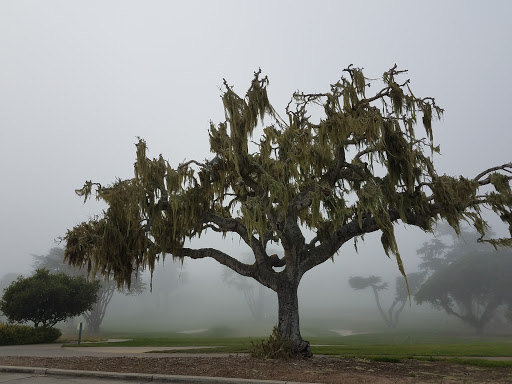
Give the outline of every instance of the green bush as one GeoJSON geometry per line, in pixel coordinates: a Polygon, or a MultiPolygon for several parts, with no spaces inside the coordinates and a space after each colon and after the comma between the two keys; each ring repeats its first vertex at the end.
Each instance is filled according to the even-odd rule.
{"type": "Polygon", "coordinates": [[[252,357],[270,359],[289,359],[295,356],[293,348],[293,343],[289,340],[285,339],[281,337],[277,326],[275,326],[271,335],[267,340],[260,340],[255,342],[251,341],[251,345],[249,348],[249,352],[252,357]]]}
{"type": "Polygon", "coordinates": [[[28,326],[20,325],[0,324],[0,345],[14,345],[31,344],[50,343],[56,341],[62,334],[58,328],[37,327],[37,328],[28,326]]]}
{"type": "Polygon", "coordinates": [[[37,269],[34,275],[27,278],[21,276],[5,289],[0,301],[0,309],[10,322],[19,323],[33,322],[36,329],[40,326],[48,328],[55,326],[57,323],[79,315],[86,311],[91,310],[98,298],[99,281],[88,282],[83,276],[72,277],[61,273],[52,274],[48,269],[37,269]]]}
{"type": "Polygon", "coordinates": [[[210,337],[228,337],[233,335],[235,331],[231,328],[226,326],[220,325],[219,326],[215,326],[208,329],[208,331],[200,335],[204,335],[210,337]]]}

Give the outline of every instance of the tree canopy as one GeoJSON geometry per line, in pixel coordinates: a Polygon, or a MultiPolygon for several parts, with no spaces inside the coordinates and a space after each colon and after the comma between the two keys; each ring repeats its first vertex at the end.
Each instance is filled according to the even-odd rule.
{"type": "Polygon", "coordinates": [[[244,276],[248,276],[277,292],[279,305],[279,331],[283,337],[292,339],[296,351],[309,354],[309,344],[300,338],[297,289],[303,274],[333,257],[345,243],[371,232],[380,231],[383,250],[389,256],[394,255],[401,274],[406,276],[394,232],[394,223],[401,222],[431,231],[435,222],[444,219],[458,232],[461,220],[469,221],[480,233],[483,241],[491,241],[497,245],[511,245],[510,238],[490,239],[484,238],[487,225],[481,214],[482,206],[490,207],[512,229],[510,174],[512,163],[491,167],[472,177],[438,175],[433,163],[433,154],[440,151],[433,138],[433,122],[444,113],[432,97],[418,97],[411,90],[409,80],[403,78],[407,72],[394,66],[379,79],[368,79],[361,69],[350,66],[343,71],[344,75],[324,93],[295,93],[285,109],[284,119],[273,109],[267,94],[268,78],[257,71],[245,96],[239,96],[225,80],[222,98],[226,121],[211,125],[209,131],[211,157],[203,161],[190,160],[174,167],[161,156],[148,158],[146,141],[138,139],[133,178],[116,181],[108,185],[88,181],[77,193],[87,199],[94,194],[109,205],[102,215],[76,226],[66,233],[66,258],[69,263],[114,276],[118,284],[131,284],[132,270],[146,267],[153,271],[156,261],[168,254],[175,258],[211,258],[244,276]],[[208,230],[238,236],[252,251],[255,259],[249,263],[242,262],[235,256],[211,247],[195,248],[185,243],[208,230]],[[267,253],[267,246],[272,241],[282,248],[282,255],[267,253]],[[481,186],[492,185],[492,190],[483,191],[481,186]],[[320,116],[314,120],[312,109],[320,116]],[[418,121],[423,129],[417,133],[418,121]]]}
{"type": "Polygon", "coordinates": [[[47,269],[37,269],[34,275],[26,278],[21,276],[5,289],[0,304],[0,309],[11,322],[25,323],[29,320],[33,322],[34,326],[53,327],[59,322],[78,315],[92,308],[97,298],[97,292],[100,285],[96,282],[89,282],[83,277],[70,277],[63,273],[51,274],[47,269]]]}
{"type": "MultiPolygon", "coordinates": [[[[93,276],[89,276],[94,280],[98,281],[99,287],[97,294],[97,299],[91,309],[84,311],[82,315],[87,325],[87,333],[96,334],[100,332],[100,327],[107,312],[108,306],[114,294],[118,289],[116,282],[109,277],[98,273],[93,276]]],[[[53,273],[58,273],[60,272],[72,277],[79,276],[87,277],[87,271],[77,266],[71,266],[64,262],[64,249],[59,247],[54,247],[45,255],[33,255],[35,260],[34,265],[36,269],[46,269],[53,273]]],[[[144,291],[146,284],[142,281],[142,277],[140,271],[134,271],[131,285],[129,289],[119,289],[124,295],[135,295],[140,294],[144,291]]]]}

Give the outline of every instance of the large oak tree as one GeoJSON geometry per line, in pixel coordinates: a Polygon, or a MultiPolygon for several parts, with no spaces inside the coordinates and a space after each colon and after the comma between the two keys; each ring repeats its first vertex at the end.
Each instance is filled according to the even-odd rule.
{"type": "MultiPolygon", "coordinates": [[[[109,205],[101,216],[76,226],[66,233],[66,257],[69,263],[113,275],[119,284],[129,284],[134,269],[147,267],[152,271],[157,260],[167,254],[178,259],[211,258],[240,274],[254,279],[277,293],[279,306],[278,327],[281,337],[291,340],[295,353],[310,355],[309,343],[301,338],[297,290],[304,273],[336,256],[344,244],[370,232],[381,231],[382,248],[388,256],[395,255],[399,271],[406,276],[394,234],[394,224],[400,222],[430,231],[437,220],[444,219],[458,231],[460,220],[467,220],[484,236],[487,225],[480,214],[481,207],[487,205],[508,224],[512,224],[510,178],[511,163],[490,168],[470,178],[437,175],[431,155],[439,150],[433,140],[432,122],[444,112],[431,97],[418,97],[411,92],[409,80],[400,80],[406,72],[393,67],[377,80],[368,79],[360,69],[350,66],[344,70],[344,76],[324,93],[294,93],[281,118],[270,103],[267,94],[268,79],[257,71],[245,96],[239,96],[225,80],[222,98],[226,121],[210,126],[209,134],[212,157],[203,161],[191,160],[174,167],[162,157],[148,158],[146,142],[140,139],[136,146],[136,159],[133,178],[106,185],[88,182],[77,192],[86,198],[94,194],[109,205]],[[207,230],[238,236],[251,250],[255,258],[249,263],[216,248],[195,248],[185,245],[187,240],[199,236],[207,230]],[[267,253],[269,242],[282,247],[282,255],[267,253]],[[415,132],[418,120],[424,128],[421,133],[415,132]],[[482,190],[487,184],[495,187],[482,190]]],[[[500,244],[510,244],[510,239],[499,239],[500,244]]]]}

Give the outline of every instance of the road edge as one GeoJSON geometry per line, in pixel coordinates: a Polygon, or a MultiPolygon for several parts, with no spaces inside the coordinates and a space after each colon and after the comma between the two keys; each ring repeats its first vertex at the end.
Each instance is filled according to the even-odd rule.
{"type": "Polygon", "coordinates": [[[58,369],[39,367],[5,366],[0,366],[0,372],[11,373],[24,373],[38,375],[53,375],[82,377],[99,378],[117,380],[145,380],[151,382],[159,382],[181,384],[245,384],[315,384],[309,383],[284,381],[266,380],[231,378],[196,376],[150,374],[91,371],[58,369]]]}

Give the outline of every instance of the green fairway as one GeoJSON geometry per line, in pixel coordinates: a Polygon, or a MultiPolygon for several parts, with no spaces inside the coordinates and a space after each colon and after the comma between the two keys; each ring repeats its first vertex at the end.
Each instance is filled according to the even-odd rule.
{"type": "Polygon", "coordinates": [[[493,357],[512,356],[512,345],[510,342],[492,343],[482,343],[464,344],[442,344],[438,343],[434,344],[429,343],[421,344],[352,344],[333,346],[318,346],[313,348],[314,353],[330,355],[340,355],[348,357],[385,356],[398,358],[415,357],[443,357],[447,356],[468,357],[493,357]]]}

